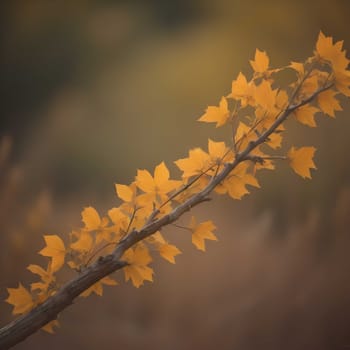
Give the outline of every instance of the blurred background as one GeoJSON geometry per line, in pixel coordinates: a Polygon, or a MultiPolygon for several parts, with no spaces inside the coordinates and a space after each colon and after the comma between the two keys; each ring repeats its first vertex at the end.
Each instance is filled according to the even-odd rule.
{"type": "MultiPolygon", "coordinates": [[[[0,299],[7,298],[6,287],[17,287],[17,282],[30,283],[34,278],[25,268],[30,263],[46,264],[46,260],[36,254],[43,246],[42,234],[66,234],[80,223],[80,211],[91,204],[101,212],[118,204],[113,183],[131,183],[138,168],[151,170],[163,160],[174,170],[172,161],[187,155],[188,149],[198,146],[206,147],[208,137],[220,141],[224,134],[211,126],[195,122],[208,105],[216,104],[221,96],[230,92],[231,82],[241,70],[247,73],[256,48],[268,51],[272,66],[286,65],[292,60],[302,60],[311,55],[320,30],[338,40],[345,39],[345,48],[350,49],[349,21],[350,5],[348,0],[275,1],[271,0],[176,0],[83,1],[11,0],[0,4],[1,45],[0,70],[1,119],[0,130],[0,299]]],[[[285,141],[287,145],[317,146],[316,162],[318,168],[311,181],[302,180],[282,163],[275,172],[262,172],[258,178],[263,187],[240,201],[218,198],[196,210],[196,215],[205,220],[212,218],[216,224],[219,243],[207,243],[207,254],[194,249],[186,232],[167,228],[166,237],[183,251],[175,266],[155,258],[155,283],[146,285],[138,290],[127,284],[105,290],[105,297],[82,299],[60,316],[61,328],[54,337],[40,331],[15,349],[116,349],[214,349],[350,349],[350,225],[350,187],[349,138],[346,130],[350,130],[349,101],[342,100],[344,110],[335,121],[327,117],[319,117],[317,129],[291,124],[285,141]]],[[[1,326],[12,319],[10,306],[1,302],[0,311],[1,326]]]]}

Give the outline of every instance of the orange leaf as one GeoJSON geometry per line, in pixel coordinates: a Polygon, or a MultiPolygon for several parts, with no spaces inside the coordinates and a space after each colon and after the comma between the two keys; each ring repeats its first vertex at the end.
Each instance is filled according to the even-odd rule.
{"type": "Polygon", "coordinates": [[[82,252],[89,252],[91,249],[93,245],[93,239],[91,235],[88,231],[82,230],[78,232],[74,232],[74,233],[78,238],[74,243],[70,244],[70,248],[77,251],[82,252]]]}
{"type": "Polygon", "coordinates": [[[54,329],[52,328],[57,327],[59,327],[59,323],[58,320],[54,320],[48,323],[40,329],[42,329],[42,330],[47,332],[51,334],[54,334],[54,329]]]}
{"type": "Polygon", "coordinates": [[[294,110],[294,114],[297,120],[301,123],[310,127],[316,127],[317,125],[314,118],[315,113],[319,112],[318,108],[308,105],[304,105],[294,110]]]}
{"type": "Polygon", "coordinates": [[[255,90],[255,86],[253,82],[248,83],[246,78],[243,73],[240,72],[237,78],[237,79],[232,82],[232,91],[230,95],[227,97],[240,100],[241,102],[242,107],[244,107],[248,105],[248,104],[253,105],[254,105],[254,98],[253,98],[255,90]]]}
{"type": "Polygon", "coordinates": [[[101,219],[98,213],[94,208],[90,206],[84,209],[81,214],[82,216],[82,221],[84,222],[86,229],[90,231],[95,230],[99,228],[101,224],[101,219]]]}
{"type": "Polygon", "coordinates": [[[114,286],[118,284],[115,280],[108,276],[106,276],[94,284],[89,288],[80,294],[80,296],[85,297],[86,297],[93,293],[98,294],[96,295],[102,296],[103,294],[103,285],[105,285],[114,286]]]}
{"type": "Polygon", "coordinates": [[[189,151],[189,157],[177,160],[175,163],[179,169],[183,172],[182,177],[185,178],[189,178],[189,177],[201,174],[206,171],[209,165],[210,158],[208,154],[200,148],[196,148],[189,151]]]}
{"type": "Polygon", "coordinates": [[[33,299],[31,295],[27,289],[20,283],[19,284],[18,288],[7,288],[7,290],[9,294],[8,298],[5,300],[6,302],[13,305],[14,307],[12,314],[21,314],[25,313],[29,311],[33,308],[34,304],[33,299]]]}
{"type": "Polygon", "coordinates": [[[61,268],[64,263],[65,256],[66,252],[64,244],[62,240],[59,236],[55,235],[44,235],[45,242],[47,246],[40,251],[39,250],[39,254],[46,256],[51,258],[51,268],[52,272],[56,272],[57,271],[61,268]]]}
{"type": "Polygon", "coordinates": [[[346,70],[342,70],[344,71],[338,71],[334,72],[335,78],[335,84],[338,91],[345,95],[345,96],[350,97],[350,72],[346,70]]]}
{"type": "Polygon", "coordinates": [[[263,73],[268,70],[269,62],[269,58],[265,51],[261,51],[258,49],[257,48],[255,54],[255,58],[254,60],[250,60],[250,63],[254,71],[258,73],[263,73]]]}
{"type": "Polygon", "coordinates": [[[163,258],[171,263],[175,264],[175,259],[173,258],[177,255],[181,254],[181,251],[174,245],[169,244],[165,243],[167,244],[161,244],[159,248],[159,252],[160,254],[163,258]]]}
{"type": "Polygon", "coordinates": [[[313,147],[302,147],[298,149],[292,147],[289,151],[287,155],[290,165],[295,172],[299,175],[304,178],[311,178],[310,169],[317,169],[313,161],[314,154],[317,148],[313,147]]]}
{"type": "Polygon", "coordinates": [[[153,282],[153,269],[148,266],[147,265],[153,260],[149,254],[148,248],[141,244],[137,244],[136,248],[131,248],[126,251],[123,255],[122,259],[129,263],[129,265],[125,266],[123,270],[124,272],[126,282],[130,279],[135,287],[138,288],[143,284],[145,280],[153,282]]]}
{"type": "Polygon", "coordinates": [[[38,282],[34,283],[31,284],[31,289],[32,291],[37,290],[41,290],[41,292],[46,292],[49,287],[51,283],[55,281],[55,278],[51,271],[50,265],[50,263],[47,271],[45,270],[41,267],[37,265],[31,264],[26,268],[34,274],[40,275],[42,282],[38,282]]]}
{"type": "Polygon", "coordinates": [[[116,184],[115,186],[117,194],[119,198],[126,202],[131,202],[133,198],[134,194],[134,192],[132,188],[126,185],[120,184],[116,184]]]}
{"type": "Polygon", "coordinates": [[[227,123],[228,119],[229,119],[230,111],[229,112],[227,101],[225,97],[222,97],[219,104],[219,107],[215,106],[209,106],[206,111],[198,120],[204,122],[217,122],[216,127],[219,127],[227,123]]]}
{"type": "Polygon", "coordinates": [[[136,178],[136,184],[140,189],[146,193],[149,201],[156,203],[158,203],[160,198],[164,202],[167,198],[167,194],[172,191],[177,187],[181,185],[181,181],[171,180],[169,178],[169,171],[164,162],[162,162],[155,167],[154,173],[154,177],[146,170],[138,170],[136,178]]]}
{"type": "Polygon", "coordinates": [[[244,195],[249,193],[248,189],[245,186],[249,185],[257,187],[261,187],[260,186],[256,178],[251,174],[247,172],[248,170],[249,164],[245,163],[241,163],[237,165],[237,166],[223,182],[222,184],[215,189],[215,191],[222,194],[227,192],[232,198],[237,199],[241,199],[244,195]]]}
{"type": "Polygon", "coordinates": [[[318,39],[316,45],[316,53],[321,59],[330,63],[335,71],[341,71],[346,69],[350,61],[346,58],[345,53],[342,49],[343,41],[339,41],[333,44],[333,37],[327,37],[320,31],[318,39]]]}
{"type": "Polygon", "coordinates": [[[326,114],[332,117],[335,117],[335,111],[341,111],[342,109],[339,102],[335,97],[337,93],[333,90],[327,90],[325,91],[320,93],[317,98],[318,98],[318,103],[321,110],[326,114]]]}
{"type": "Polygon", "coordinates": [[[213,232],[212,231],[216,229],[216,228],[212,221],[207,221],[197,224],[195,217],[192,216],[189,227],[191,229],[192,233],[192,242],[196,247],[196,248],[200,250],[205,251],[205,239],[210,240],[217,240],[217,238],[213,232]]]}
{"type": "Polygon", "coordinates": [[[270,146],[271,148],[276,149],[281,147],[282,141],[282,135],[279,133],[274,132],[269,136],[267,142],[266,140],[266,144],[270,146]]]}
{"type": "Polygon", "coordinates": [[[273,90],[270,83],[268,81],[264,80],[261,84],[256,87],[254,95],[255,101],[255,102],[265,110],[272,110],[276,104],[277,90],[273,90]]]}

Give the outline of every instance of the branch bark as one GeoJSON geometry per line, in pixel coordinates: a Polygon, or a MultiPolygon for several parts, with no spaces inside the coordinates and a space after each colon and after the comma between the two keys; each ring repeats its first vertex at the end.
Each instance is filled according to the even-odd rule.
{"type": "Polygon", "coordinates": [[[265,142],[268,138],[288,117],[292,113],[298,108],[310,102],[320,93],[332,87],[332,83],[319,89],[308,98],[294,105],[289,105],[286,109],[275,121],[270,127],[255,140],[249,143],[247,147],[241,153],[237,154],[235,160],[231,163],[226,163],[222,171],[212,178],[205,188],[191,197],[183,203],[179,205],[168,214],[158,219],[151,219],[141,230],[134,230],[118,243],[113,253],[107,256],[99,258],[96,262],[89,266],[76,277],[60,288],[57,293],[49,298],[43,303],[36,307],[27,314],[22,316],[0,329],[0,349],[4,350],[8,349],[22,341],[37,331],[47,323],[57,318],[60,312],[72,304],[80,294],[102,278],[126,266],[126,262],[120,260],[125,251],[140,241],[153,234],[165,226],[177,221],[183,214],[199,204],[210,199],[209,196],[216,186],[222,182],[239,163],[249,160],[249,156],[252,151],[261,144],[265,142]]]}

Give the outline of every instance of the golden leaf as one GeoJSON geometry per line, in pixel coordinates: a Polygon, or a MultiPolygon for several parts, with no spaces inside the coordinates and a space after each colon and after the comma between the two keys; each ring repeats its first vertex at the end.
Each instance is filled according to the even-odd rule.
{"type": "Polygon", "coordinates": [[[207,122],[216,122],[216,127],[219,127],[225,124],[226,124],[229,119],[230,113],[228,106],[227,101],[225,97],[222,97],[220,101],[219,106],[209,106],[206,111],[198,120],[198,121],[207,122]]]}
{"type": "Polygon", "coordinates": [[[44,239],[47,246],[40,251],[39,250],[39,254],[46,256],[51,258],[51,268],[52,272],[56,272],[57,271],[61,268],[64,263],[64,262],[66,251],[64,244],[62,240],[59,236],[55,235],[44,235],[44,239]]]}
{"type": "Polygon", "coordinates": [[[196,247],[196,248],[200,250],[205,251],[205,240],[217,240],[217,238],[213,232],[212,231],[216,229],[216,228],[212,221],[211,220],[207,221],[197,224],[196,220],[194,216],[192,216],[189,227],[191,229],[192,233],[192,242],[196,247]]]}
{"type": "Polygon", "coordinates": [[[289,151],[287,155],[290,165],[295,172],[302,177],[311,179],[310,169],[317,169],[313,161],[314,154],[317,148],[313,147],[302,147],[298,149],[292,147],[289,151]]]}
{"type": "Polygon", "coordinates": [[[18,288],[7,288],[7,290],[9,294],[8,298],[5,300],[6,302],[13,305],[14,307],[12,314],[21,314],[25,313],[29,311],[33,308],[34,304],[33,299],[31,295],[27,289],[20,283],[19,282],[18,288]]]}

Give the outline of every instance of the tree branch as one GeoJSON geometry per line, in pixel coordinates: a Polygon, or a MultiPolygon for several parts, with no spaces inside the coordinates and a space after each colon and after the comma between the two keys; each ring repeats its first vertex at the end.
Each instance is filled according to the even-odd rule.
{"type": "Polygon", "coordinates": [[[209,196],[216,186],[221,183],[238,164],[249,159],[250,153],[261,144],[265,142],[268,138],[287,118],[292,113],[298,108],[310,102],[320,93],[330,88],[332,83],[318,90],[308,98],[294,105],[289,105],[286,109],[265,132],[258,136],[256,140],[250,142],[246,148],[241,152],[237,154],[235,160],[230,163],[226,163],[222,171],[211,178],[206,187],[175,208],[169,213],[158,219],[154,220],[154,216],[146,224],[142,229],[132,231],[119,242],[113,253],[105,257],[101,257],[94,263],[86,268],[76,277],[63,286],[52,296],[43,303],[36,307],[27,314],[22,316],[0,329],[0,350],[8,349],[27,338],[49,322],[56,319],[60,312],[72,304],[81,293],[106,276],[124,267],[128,264],[120,260],[125,251],[137,243],[153,234],[165,226],[177,221],[183,214],[199,204],[210,199],[209,196]]]}

